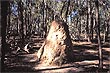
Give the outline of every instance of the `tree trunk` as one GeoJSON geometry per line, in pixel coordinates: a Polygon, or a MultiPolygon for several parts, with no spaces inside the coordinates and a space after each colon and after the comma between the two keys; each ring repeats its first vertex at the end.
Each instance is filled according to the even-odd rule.
{"type": "Polygon", "coordinates": [[[91,9],[90,0],[87,0],[87,5],[88,7],[87,12],[88,10],[87,15],[87,22],[86,29],[86,33],[88,41],[89,43],[90,41],[90,31],[89,33],[90,29],[89,28],[91,27],[89,27],[91,23],[91,9]]]}
{"type": "Polygon", "coordinates": [[[4,1],[2,0],[1,3],[1,25],[2,23],[1,30],[2,42],[2,46],[1,53],[2,51],[1,62],[1,71],[4,72],[5,67],[4,62],[5,58],[6,44],[6,33],[7,19],[7,13],[9,2],[10,1],[4,1]]]}
{"type": "Polygon", "coordinates": [[[43,0],[43,11],[42,9],[43,13],[43,18],[42,31],[42,37],[44,38],[46,34],[46,29],[47,31],[46,24],[45,20],[46,18],[46,10],[45,6],[46,8],[45,4],[46,4],[45,0],[43,0]]]}
{"type": "Polygon", "coordinates": [[[98,40],[99,52],[98,50],[99,54],[99,69],[102,69],[103,67],[102,52],[101,43],[100,31],[100,27],[99,14],[99,6],[98,2],[99,4],[98,0],[95,1],[96,9],[96,20],[97,32],[98,40]]]}
{"type": "Polygon", "coordinates": [[[45,4],[44,9],[44,34],[43,35],[45,39],[47,35],[46,36],[47,30],[47,20],[46,22],[47,16],[47,5],[45,1],[44,2],[44,6],[45,4]]]}
{"type": "Polygon", "coordinates": [[[68,0],[68,3],[65,16],[66,21],[67,23],[67,18],[69,10],[70,2],[70,0],[68,0]]]}
{"type": "Polygon", "coordinates": [[[106,37],[105,39],[106,33],[106,21],[104,21],[104,32],[103,43],[105,43],[105,41],[106,37]]]}
{"type": "Polygon", "coordinates": [[[90,32],[91,36],[90,34],[90,39],[93,40],[93,22],[94,18],[93,17],[93,12],[91,15],[91,23],[90,32]]]}
{"type": "Polygon", "coordinates": [[[110,20],[108,18],[105,30],[105,42],[109,41],[108,40],[109,28],[109,24],[110,26],[109,22],[110,20]]]}
{"type": "Polygon", "coordinates": [[[45,41],[40,49],[37,54],[41,64],[43,64],[47,66],[50,65],[61,65],[70,61],[74,58],[71,57],[73,57],[72,44],[69,34],[68,26],[65,22],[57,20],[55,21],[53,21],[50,28],[48,35],[45,41]]]}
{"type": "Polygon", "coordinates": [[[66,0],[64,3],[63,1],[63,5],[60,13],[62,19],[63,17],[64,19],[63,11],[66,4],[66,0]]]}
{"type": "Polygon", "coordinates": [[[77,28],[78,26],[78,41],[81,41],[81,15],[79,18],[80,22],[79,21],[77,28]]]}
{"type": "Polygon", "coordinates": [[[21,35],[22,45],[20,46],[24,47],[24,29],[23,16],[23,5],[21,0],[20,1],[18,5],[19,5],[20,16],[21,26],[21,30],[20,31],[21,35]]]}
{"type": "Polygon", "coordinates": [[[8,32],[10,31],[10,19],[11,11],[10,4],[9,2],[8,9],[7,22],[8,22],[7,26],[6,30],[7,28],[6,32],[9,36],[8,32]]]}

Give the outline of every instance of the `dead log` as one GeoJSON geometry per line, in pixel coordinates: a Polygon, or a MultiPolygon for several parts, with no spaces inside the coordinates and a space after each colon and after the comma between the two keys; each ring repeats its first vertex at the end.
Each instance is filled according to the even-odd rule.
{"type": "Polygon", "coordinates": [[[44,64],[48,66],[49,65],[61,65],[69,62],[73,60],[73,52],[71,39],[69,34],[68,25],[64,22],[60,20],[55,20],[57,21],[53,21],[50,28],[48,35],[46,38],[46,39],[42,46],[39,50],[37,54],[37,55],[39,59],[41,64],[44,64]]]}

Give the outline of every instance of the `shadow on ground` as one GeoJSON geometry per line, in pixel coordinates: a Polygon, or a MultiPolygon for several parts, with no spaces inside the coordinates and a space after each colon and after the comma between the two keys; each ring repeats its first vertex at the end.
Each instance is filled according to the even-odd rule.
{"type": "Polygon", "coordinates": [[[86,44],[74,44],[73,47],[74,55],[73,53],[74,58],[72,62],[65,66],[66,65],[59,67],[48,67],[50,68],[46,67],[44,68],[40,67],[42,68],[36,67],[38,66],[38,62],[37,59],[36,54],[27,54],[15,56],[8,58],[8,56],[5,62],[6,66],[5,68],[5,72],[65,72],[70,73],[68,72],[72,72],[76,73],[75,72],[79,73],[82,72],[80,73],[84,72],[82,73],[87,72],[94,72],[92,71],[96,72],[99,71],[104,72],[108,72],[109,70],[109,66],[110,64],[109,59],[110,61],[109,57],[110,49],[108,45],[109,44],[106,44],[102,45],[103,51],[103,61],[104,59],[103,64],[104,62],[103,70],[99,70],[98,67],[98,45],[96,44],[88,44],[84,43],[86,44]],[[39,68],[37,69],[33,68],[35,67],[39,68]]]}

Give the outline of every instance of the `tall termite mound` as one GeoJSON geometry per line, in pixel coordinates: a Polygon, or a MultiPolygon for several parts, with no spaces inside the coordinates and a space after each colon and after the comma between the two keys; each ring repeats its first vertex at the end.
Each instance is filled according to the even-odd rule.
{"type": "Polygon", "coordinates": [[[73,52],[71,39],[69,33],[68,26],[64,21],[60,20],[57,20],[53,21],[50,27],[50,29],[47,37],[42,46],[39,50],[37,54],[41,64],[44,64],[48,66],[49,65],[61,65],[66,63],[72,60],[73,58],[73,52]]]}

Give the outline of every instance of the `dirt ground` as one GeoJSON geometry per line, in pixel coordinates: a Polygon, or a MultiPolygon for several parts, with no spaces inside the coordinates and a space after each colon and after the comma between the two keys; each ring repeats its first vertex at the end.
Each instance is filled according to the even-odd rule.
{"type": "Polygon", "coordinates": [[[103,53],[103,68],[102,70],[98,69],[98,63],[99,65],[98,56],[98,46],[99,45],[88,42],[73,42],[73,48],[74,54],[73,52],[74,60],[74,61],[70,63],[60,66],[47,66],[49,67],[39,64],[39,61],[38,63],[37,58],[36,53],[28,54],[22,54],[18,55],[14,56],[16,55],[11,55],[11,57],[7,57],[5,62],[6,64],[5,71],[8,72],[40,72],[38,73],[45,72],[59,72],[64,73],[62,72],[69,73],[89,73],[87,72],[96,73],[110,73],[110,45],[109,47],[110,43],[106,43],[102,45],[103,53]]]}

